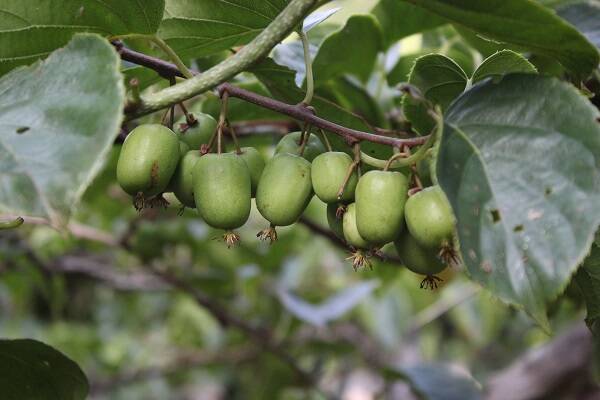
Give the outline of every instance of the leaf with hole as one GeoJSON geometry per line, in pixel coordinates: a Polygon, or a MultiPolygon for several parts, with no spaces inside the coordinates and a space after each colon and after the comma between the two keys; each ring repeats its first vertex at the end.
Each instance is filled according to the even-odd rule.
{"type": "Polygon", "coordinates": [[[458,222],[458,231],[463,259],[470,276],[506,302],[522,307],[545,328],[549,329],[545,312],[546,304],[562,292],[576,268],[588,252],[600,219],[600,210],[597,206],[600,196],[600,125],[596,120],[600,114],[578,91],[567,83],[548,77],[518,74],[504,77],[500,82],[486,81],[475,86],[456,100],[446,114],[444,131],[437,161],[437,177],[452,206],[458,222]]]}
{"type": "Polygon", "coordinates": [[[65,48],[56,51],[48,59],[33,66],[16,70],[0,78],[0,188],[0,210],[18,214],[43,217],[58,225],[66,222],[84,191],[100,169],[120,128],[124,97],[124,92],[117,54],[108,42],[95,35],[84,34],[74,38],[65,48]]]}

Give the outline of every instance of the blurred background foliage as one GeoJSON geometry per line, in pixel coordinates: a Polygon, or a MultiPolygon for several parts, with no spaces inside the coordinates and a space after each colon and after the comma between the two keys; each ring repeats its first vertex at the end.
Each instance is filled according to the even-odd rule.
{"type": "MultiPolygon", "coordinates": [[[[73,234],[63,234],[43,225],[28,224],[17,230],[0,233],[0,337],[31,337],[56,347],[77,361],[90,379],[93,399],[212,399],[216,398],[271,399],[327,398],[324,393],[335,393],[344,399],[411,398],[406,386],[385,368],[433,365],[483,383],[526,351],[552,340],[523,313],[500,303],[469,281],[460,270],[445,271],[443,285],[436,291],[419,290],[420,278],[396,263],[374,260],[372,270],[353,271],[342,248],[302,223],[280,230],[279,241],[270,246],[256,240],[255,234],[267,224],[254,208],[250,220],[240,231],[243,241],[239,247],[231,250],[215,239],[220,234],[201,222],[194,211],[187,210],[180,216],[176,203],[166,210],[149,210],[136,214],[130,199],[116,184],[115,169],[119,146],[115,144],[109,162],[87,191],[74,217],[73,234]],[[235,326],[224,326],[218,317],[183,290],[178,290],[151,274],[152,270],[167,272],[208,296],[240,320],[267,328],[274,341],[280,341],[297,364],[319,376],[320,388],[299,388],[293,371],[254,337],[235,326]]],[[[378,50],[367,80],[345,75],[321,84],[318,95],[364,116],[373,125],[396,128],[400,123],[398,83],[405,81],[414,59],[432,51],[450,56],[470,75],[486,54],[482,54],[448,25],[404,38],[384,52],[378,50]]],[[[341,10],[309,34],[315,45],[355,14],[369,13],[378,1],[344,0],[330,3],[341,10]]],[[[585,318],[575,289],[551,306],[551,324],[556,333],[585,318]]],[[[229,117],[233,123],[283,120],[280,116],[232,98],[229,117]]],[[[256,146],[268,157],[283,131],[275,124],[242,139],[242,144],[256,146]]],[[[303,68],[295,35],[274,50],[273,59],[289,67],[303,68]]],[[[326,227],[325,206],[315,197],[303,217],[316,225],[326,227]]],[[[208,93],[190,102],[191,108],[217,115],[219,104],[214,94],[208,93]]],[[[237,78],[235,83],[260,93],[268,93],[268,83],[246,72],[237,78]]],[[[217,63],[221,55],[193,61],[201,69],[217,63]]],[[[415,374],[431,377],[429,370],[413,370],[415,374]]],[[[152,72],[148,74],[148,82],[157,82],[152,72]]],[[[374,155],[390,150],[373,148],[374,155]]],[[[384,252],[393,255],[393,249],[385,247],[384,252]]],[[[158,121],[159,114],[145,119],[158,121]]]]}

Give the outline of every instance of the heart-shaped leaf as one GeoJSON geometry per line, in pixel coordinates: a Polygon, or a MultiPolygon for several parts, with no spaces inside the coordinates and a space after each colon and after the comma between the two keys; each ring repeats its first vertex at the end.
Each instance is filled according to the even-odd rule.
{"type": "Polygon", "coordinates": [[[511,73],[537,73],[537,69],[529,61],[519,54],[510,50],[502,50],[486,58],[479,66],[473,74],[470,82],[475,83],[487,78],[493,78],[495,79],[511,73]]]}
{"type": "Polygon", "coordinates": [[[43,343],[28,339],[19,339],[17,340],[0,340],[0,391],[3,400],[22,400],[26,399],[47,400],[84,400],[87,396],[89,389],[87,378],[77,364],[55,349],[43,343]]]}
{"type": "Polygon", "coordinates": [[[163,16],[164,0],[102,0],[47,0],[42,3],[20,0],[3,0],[0,11],[0,76],[17,66],[29,64],[46,56],[51,52],[67,43],[76,32],[92,32],[107,36],[121,35],[134,33],[145,34],[155,33],[163,16]]]}
{"type": "Polygon", "coordinates": [[[470,29],[488,38],[507,43],[532,52],[538,54],[554,58],[575,75],[582,78],[588,75],[598,65],[599,57],[597,50],[584,36],[549,9],[531,0],[491,0],[481,1],[459,0],[404,0],[446,18],[452,22],[470,29]]]}
{"type": "Polygon", "coordinates": [[[573,86],[553,78],[519,74],[506,76],[498,83],[486,81],[473,87],[454,102],[448,111],[437,162],[437,177],[451,204],[458,221],[458,232],[463,260],[472,279],[480,282],[493,293],[505,301],[525,308],[544,328],[548,329],[544,306],[562,291],[573,273],[588,252],[600,220],[600,124],[597,120],[600,114],[573,86]]]}
{"type": "MultiPolygon", "coordinates": [[[[450,58],[440,54],[428,54],[417,59],[414,64],[409,75],[408,83],[417,88],[425,99],[435,105],[439,105],[444,110],[449,106],[451,102],[463,92],[467,84],[468,78],[462,68],[450,58]]],[[[416,131],[424,135],[430,133],[435,123],[433,119],[427,112],[427,108],[421,99],[415,99],[405,95],[403,102],[403,112],[416,131]]]]}
{"type": "Polygon", "coordinates": [[[84,191],[101,167],[118,131],[122,117],[124,90],[119,69],[119,57],[111,45],[105,40],[95,35],[83,34],[75,37],[65,48],[56,51],[46,60],[30,67],[15,70],[0,79],[0,176],[0,210],[22,215],[45,217],[56,225],[64,224],[84,191]]]}

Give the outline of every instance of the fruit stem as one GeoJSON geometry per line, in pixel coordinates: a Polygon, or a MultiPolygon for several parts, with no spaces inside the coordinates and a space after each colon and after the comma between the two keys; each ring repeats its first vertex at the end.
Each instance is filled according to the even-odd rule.
{"type": "Polygon", "coordinates": [[[327,150],[327,151],[332,152],[333,150],[325,131],[321,128],[319,129],[326,146],[327,150]]]}
{"type": "Polygon", "coordinates": [[[186,119],[186,124],[189,126],[187,127],[194,126],[199,122],[197,120],[192,113],[189,112],[183,103],[183,102],[178,103],[178,104],[186,119]]]}
{"type": "Polygon", "coordinates": [[[301,156],[302,157],[306,147],[306,145],[310,137],[310,128],[311,128],[310,124],[306,123],[305,123],[303,127],[302,136],[301,134],[300,143],[299,156],[301,156]]]}
{"type": "Polygon", "coordinates": [[[350,179],[354,171],[360,164],[360,155],[361,153],[360,148],[360,144],[356,143],[353,147],[354,151],[354,160],[348,168],[345,176],[341,186],[337,194],[338,201],[341,198],[350,179]]]}
{"type": "Polygon", "coordinates": [[[225,91],[222,95],[221,99],[222,99],[220,114],[218,123],[217,132],[217,153],[220,154],[222,153],[222,132],[223,128],[227,123],[226,118],[227,114],[229,94],[225,91]]]}
{"type": "Polygon", "coordinates": [[[131,91],[131,103],[135,105],[139,105],[142,101],[140,91],[139,83],[139,79],[137,78],[132,78],[129,82],[129,87],[131,91]]]}
{"type": "Polygon", "coordinates": [[[233,127],[229,122],[230,121],[226,120],[226,123],[230,134],[234,143],[234,145],[236,150],[236,154],[242,154],[242,153],[238,138],[234,128],[233,127]]]}
{"type": "Polygon", "coordinates": [[[306,69],[306,82],[307,86],[306,93],[305,97],[302,103],[306,105],[310,105],[314,94],[314,80],[312,68],[312,63],[308,38],[307,33],[300,29],[298,33],[302,42],[303,48],[304,58],[306,69]]]}

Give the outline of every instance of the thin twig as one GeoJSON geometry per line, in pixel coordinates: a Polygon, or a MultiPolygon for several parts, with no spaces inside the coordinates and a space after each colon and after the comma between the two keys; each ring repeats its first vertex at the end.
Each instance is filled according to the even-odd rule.
{"type": "MultiPolygon", "coordinates": [[[[350,144],[360,141],[367,141],[397,147],[407,146],[412,147],[422,144],[427,141],[427,136],[408,138],[398,138],[373,134],[344,127],[317,116],[309,109],[302,105],[292,105],[254,93],[227,83],[223,83],[216,88],[220,94],[227,92],[230,97],[238,98],[259,106],[310,124],[315,127],[323,129],[341,136],[350,144]]],[[[125,48],[121,42],[113,42],[122,59],[157,71],[162,76],[183,76],[174,64],[125,48]]],[[[198,75],[197,71],[191,72],[198,75]]],[[[376,132],[380,128],[374,128],[376,132]]]]}

